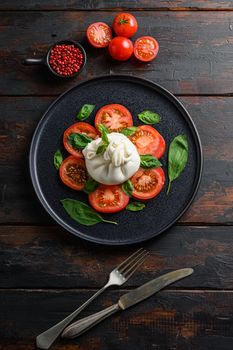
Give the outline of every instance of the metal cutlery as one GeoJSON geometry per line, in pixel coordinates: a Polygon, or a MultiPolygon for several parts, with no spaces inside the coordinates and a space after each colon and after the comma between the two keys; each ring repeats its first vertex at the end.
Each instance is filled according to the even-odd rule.
{"type": "Polygon", "coordinates": [[[119,311],[122,311],[148,298],[154,294],[168,285],[188,276],[193,273],[193,269],[189,268],[186,268],[170,272],[152,280],[141,286],[121,296],[117,303],[101,311],[79,320],[69,326],[63,331],[62,336],[64,338],[74,338],[80,335],[88,330],[106,318],[119,311]]]}
{"type": "Polygon", "coordinates": [[[43,349],[49,349],[52,344],[58,337],[61,333],[83,309],[89,305],[94,299],[102,293],[109,287],[113,285],[121,286],[129,279],[138,268],[138,267],[142,265],[149,253],[142,248],[138,250],[119,265],[109,274],[109,278],[107,283],[90,298],[76,310],[61,321],[50,328],[36,337],[36,344],[38,348],[43,349]]]}

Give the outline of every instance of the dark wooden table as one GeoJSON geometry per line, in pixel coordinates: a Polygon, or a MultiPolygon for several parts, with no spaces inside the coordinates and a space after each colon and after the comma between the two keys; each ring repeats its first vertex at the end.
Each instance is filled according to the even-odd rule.
{"type": "Polygon", "coordinates": [[[174,227],[156,239],[145,244],[152,254],[141,270],[122,290],[112,289],[90,306],[82,315],[86,315],[109,305],[128,288],[133,288],[166,271],[189,266],[195,269],[194,275],[161,292],[155,297],[122,314],[111,318],[77,340],[71,341],[59,341],[53,349],[85,350],[166,349],[175,350],[192,349],[231,350],[233,346],[233,144],[233,0],[199,0],[144,0],[92,1],[76,0],[25,1],[9,0],[0,2],[0,73],[0,101],[1,105],[0,144],[0,184],[1,188],[0,227],[0,242],[1,248],[0,275],[0,350],[11,350],[35,349],[35,336],[64,317],[84,301],[105,282],[107,272],[136,248],[111,249],[107,247],[97,247],[75,238],[54,224],[38,202],[33,191],[28,172],[28,156],[30,141],[34,130],[43,113],[55,97],[80,81],[101,75],[123,73],[151,79],[169,89],[184,103],[194,120],[200,133],[204,152],[204,173],[200,189],[193,205],[174,227]],[[113,63],[103,50],[98,51],[90,48],[85,39],[85,29],[92,21],[104,21],[110,24],[115,14],[124,8],[136,15],[139,24],[138,36],[148,34],[156,37],[160,45],[160,54],[154,62],[144,65],[135,62],[113,63]],[[83,42],[88,54],[88,63],[80,78],[64,83],[55,81],[42,68],[22,66],[22,60],[27,56],[39,56],[45,53],[50,44],[65,37],[83,42]]]}

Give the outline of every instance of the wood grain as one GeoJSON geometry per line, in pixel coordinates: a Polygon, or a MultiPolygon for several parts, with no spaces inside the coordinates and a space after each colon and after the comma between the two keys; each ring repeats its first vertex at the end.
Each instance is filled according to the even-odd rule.
{"type": "MultiPolygon", "coordinates": [[[[194,120],[200,133],[204,152],[204,173],[200,189],[193,205],[179,222],[186,223],[220,223],[231,224],[233,220],[233,211],[232,207],[233,197],[233,186],[231,180],[233,176],[233,164],[232,157],[233,141],[232,137],[233,131],[232,117],[233,103],[233,98],[219,97],[182,97],[181,100],[187,108],[194,120]]],[[[21,97],[11,98],[1,97],[0,102],[2,116],[0,124],[0,144],[2,150],[0,154],[0,186],[1,194],[0,223],[32,223],[47,224],[52,222],[37,201],[32,188],[28,171],[28,156],[30,141],[35,127],[48,105],[53,101],[54,97],[21,97]]]]}
{"type": "MultiPolygon", "coordinates": [[[[184,350],[188,349],[209,350],[231,350],[233,338],[233,322],[232,318],[233,306],[232,292],[200,291],[170,291],[166,290],[159,293],[146,301],[112,317],[106,320],[76,340],[60,340],[53,349],[103,350],[116,349],[136,349],[140,350],[149,349],[157,349],[184,350]]],[[[63,318],[89,297],[93,292],[88,290],[78,291],[68,291],[55,290],[43,291],[39,290],[31,291],[23,290],[21,291],[1,291],[1,312],[2,318],[0,322],[1,350],[20,349],[34,349],[35,336],[63,318]]],[[[84,311],[81,316],[95,312],[114,303],[124,292],[118,291],[109,291],[105,297],[90,306],[88,310],[84,311]]]]}
{"type": "Polygon", "coordinates": [[[202,183],[194,204],[177,225],[164,234],[144,245],[151,252],[151,256],[122,290],[116,288],[108,291],[80,315],[84,316],[108,306],[116,301],[127,289],[131,289],[167,271],[184,267],[194,267],[195,274],[169,287],[144,303],[111,318],[75,341],[60,341],[52,348],[59,350],[136,350],[232,350],[233,336],[233,250],[232,231],[233,217],[233,161],[232,156],[233,142],[232,135],[233,85],[232,65],[233,0],[115,0],[77,0],[23,1],[10,0],[0,2],[1,19],[0,44],[0,210],[0,350],[35,350],[35,336],[63,318],[93,294],[105,281],[106,274],[137,247],[115,248],[91,245],[72,236],[56,225],[44,211],[34,195],[28,172],[28,155],[30,142],[34,129],[44,111],[57,95],[81,81],[103,74],[131,74],[151,79],[179,95],[193,95],[181,98],[196,123],[202,140],[205,162],[202,183]],[[134,39],[142,35],[153,35],[159,40],[160,51],[156,60],[149,64],[141,64],[134,59],[121,63],[113,62],[104,50],[91,49],[85,38],[85,31],[90,22],[103,21],[111,25],[114,15],[125,8],[136,15],[140,29],[134,39]],[[87,52],[89,62],[80,77],[65,83],[54,79],[41,67],[27,67],[22,64],[23,58],[43,56],[51,44],[66,37],[82,42],[87,52]],[[226,95],[212,98],[208,95],[226,95]]]}
{"type": "Polygon", "coordinates": [[[77,82],[100,75],[109,74],[132,74],[153,80],[169,89],[174,93],[185,94],[228,94],[233,93],[233,78],[232,74],[233,58],[231,47],[232,43],[233,12],[201,12],[197,14],[193,12],[148,12],[144,11],[136,13],[139,25],[139,29],[136,37],[143,35],[151,35],[158,39],[160,50],[159,54],[155,61],[147,64],[141,63],[133,58],[129,61],[119,63],[110,59],[106,50],[91,48],[85,38],[85,31],[88,25],[96,20],[111,23],[115,13],[110,14],[104,11],[98,13],[81,11],[49,12],[17,12],[4,12],[0,35],[0,70],[1,74],[0,95],[54,95],[62,92],[69,87],[74,86],[77,82]],[[79,77],[65,83],[50,76],[46,68],[34,66],[23,66],[22,61],[27,57],[37,57],[45,54],[52,43],[65,38],[80,41],[85,47],[88,57],[88,62],[85,69],[79,77]]]}
{"type": "Polygon", "coordinates": [[[233,9],[233,1],[231,0],[211,1],[213,0],[169,0],[171,1],[163,0],[119,0],[115,1],[109,0],[104,0],[100,1],[96,0],[68,0],[64,2],[57,0],[44,1],[42,0],[31,1],[23,0],[19,1],[15,0],[9,0],[6,2],[0,2],[0,10],[64,10],[88,10],[119,9],[139,9],[154,10],[158,9],[171,10],[181,10],[186,9],[190,10],[211,9],[233,9]]]}
{"type": "MultiPolygon", "coordinates": [[[[0,288],[48,288],[94,288],[101,287],[106,281],[108,273],[128,256],[131,252],[135,251],[136,247],[120,248],[103,247],[89,244],[71,235],[63,229],[57,227],[19,226],[0,226],[0,244],[1,248],[0,263],[1,278],[0,283],[0,288]]],[[[213,226],[209,227],[174,227],[159,237],[142,245],[150,251],[150,256],[132,279],[128,281],[125,288],[137,286],[168,271],[186,267],[194,267],[195,273],[191,276],[173,285],[177,288],[231,289],[233,289],[233,278],[232,274],[233,258],[232,227],[227,227],[213,226]]]]}

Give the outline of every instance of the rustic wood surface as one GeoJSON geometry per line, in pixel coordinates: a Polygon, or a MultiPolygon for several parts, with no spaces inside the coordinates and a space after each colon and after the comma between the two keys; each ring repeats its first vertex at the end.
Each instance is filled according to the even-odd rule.
{"type": "Polygon", "coordinates": [[[132,74],[153,80],[177,94],[229,94],[233,92],[232,68],[233,64],[232,46],[233,40],[233,12],[222,11],[218,12],[207,11],[201,12],[180,11],[156,12],[141,11],[135,13],[140,24],[136,37],[147,34],[156,36],[160,44],[160,51],[156,60],[149,64],[139,63],[133,58],[126,62],[119,63],[110,59],[106,50],[99,50],[90,47],[85,38],[85,30],[90,23],[97,20],[111,24],[116,12],[111,13],[104,11],[98,12],[72,11],[60,12],[54,11],[14,11],[2,13],[3,21],[0,33],[0,68],[1,74],[0,95],[56,95],[75,84],[71,79],[65,83],[51,77],[45,68],[36,66],[25,66],[21,63],[25,57],[39,57],[44,55],[52,43],[65,38],[72,38],[81,42],[87,51],[88,63],[80,77],[79,81],[99,75],[112,74],[132,74]],[[16,27],[17,25],[17,37],[15,37],[16,27]]]}
{"type": "MultiPolygon", "coordinates": [[[[68,341],[59,341],[54,349],[70,350],[76,349],[80,350],[113,349],[165,349],[184,350],[188,349],[215,350],[230,349],[229,344],[232,345],[233,335],[232,320],[228,310],[233,308],[233,294],[230,290],[223,293],[215,291],[197,291],[167,290],[157,294],[157,298],[151,298],[147,301],[134,307],[134,308],[118,314],[103,322],[90,331],[88,335],[83,335],[76,340],[68,341]]],[[[0,328],[0,335],[3,340],[0,349],[34,349],[35,336],[61,319],[65,317],[67,313],[73,311],[75,307],[86,300],[94,292],[87,290],[24,290],[14,291],[8,290],[2,292],[0,296],[4,306],[1,311],[4,321],[0,328]],[[10,315],[6,305],[10,305],[14,312],[10,315]],[[13,346],[8,340],[15,342],[13,346]],[[5,324],[9,325],[6,330],[5,324]]],[[[123,291],[116,291],[108,291],[105,296],[100,298],[83,313],[84,317],[116,302],[123,291]]]]}
{"type": "Polygon", "coordinates": [[[204,153],[204,172],[199,192],[193,204],[188,211],[172,229],[154,240],[146,242],[144,246],[151,251],[151,256],[136,275],[121,290],[112,288],[82,313],[87,315],[111,304],[123,293],[167,271],[184,267],[193,267],[196,274],[171,286],[147,301],[102,323],[87,334],[74,341],[59,340],[53,348],[59,350],[119,350],[123,349],[156,350],[231,350],[233,342],[233,168],[233,125],[232,121],[233,101],[233,0],[212,1],[208,0],[135,0],[109,0],[23,1],[10,0],[0,2],[0,147],[0,308],[0,350],[35,350],[35,336],[70,313],[104,283],[108,272],[137,247],[112,248],[90,244],[70,235],[52,221],[38,202],[32,188],[28,171],[28,156],[30,141],[34,130],[44,111],[57,96],[80,81],[104,74],[128,74],[148,78],[170,89],[184,104],[192,116],[200,134],[204,153]],[[120,64],[112,61],[104,50],[91,49],[85,38],[85,29],[89,23],[100,20],[111,24],[114,15],[122,9],[126,9],[135,14],[139,23],[139,31],[135,37],[145,34],[156,36],[160,45],[160,52],[157,59],[151,64],[139,64],[134,59],[120,64]],[[81,41],[87,50],[88,64],[79,79],[65,83],[52,79],[43,67],[27,67],[22,64],[24,58],[43,55],[51,44],[63,38],[70,38],[81,41]]]}
{"type": "MultiPolygon", "coordinates": [[[[57,288],[94,288],[101,287],[106,280],[106,274],[122,261],[134,248],[117,248],[109,248],[89,244],[69,235],[62,228],[47,226],[5,226],[0,237],[0,244],[3,250],[2,258],[0,288],[57,288]],[[17,270],[17,275],[14,275],[17,270]]],[[[175,226],[164,235],[144,244],[144,247],[150,250],[151,256],[144,264],[142,269],[125,286],[135,287],[166,271],[191,266],[195,269],[195,275],[176,283],[175,286],[182,288],[196,289],[200,288],[221,290],[231,289],[233,284],[232,270],[233,266],[233,242],[231,236],[232,227],[213,226],[209,227],[203,226],[175,226]]]]}
{"type": "Polygon", "coordinates": [[[233,0],[158,0],[85,0],[67,0],[62,2],[58,0],[52,0],[48,1],[44,0],[32,0],[34,1],[23,0],[19,1],[15,0],[9,0],[0,2],[0,9],[5,10],[59,10],[63,11],[68,10],[102,10],[107,9],[111,11],[115,9],[118,10],[123,9],[146,10],[148,11],[153,10],[162,10],[160,9],[169,10],[228,10],[232,10],[233,4],[233,0]]]}

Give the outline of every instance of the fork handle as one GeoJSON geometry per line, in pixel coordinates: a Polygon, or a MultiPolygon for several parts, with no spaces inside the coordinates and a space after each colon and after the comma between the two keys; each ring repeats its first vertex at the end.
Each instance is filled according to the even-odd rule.
{"type": "Polygon", "coordinates": [[[47,330],[36,337],[36,344],[38,348],[48,350],[53,343],[58,337],[61,333],[84,308],[86,307],[99,295],[109,286],[105,285],[104,287],[99,290],[90,298],[88,300],[72,313],[69,315],[64,319],[47,330]]]}
{"type": "Polygon", "coordinates": [[[23,64],[28,65],[40,65],[45,63],[45,61],[44,57],[40,58],[26,58],[23,62],[23,64]]]}
{"type": "Polygon", "coordinates": [[[120,306],[117,304],[115,304],[107,308],[89,316],[79,320],[73,323],[64,330],[62,334],[62,338],[74,338],[82,334],[106,318],[110,316],[120,310],[121,310],[120,306]]]}

